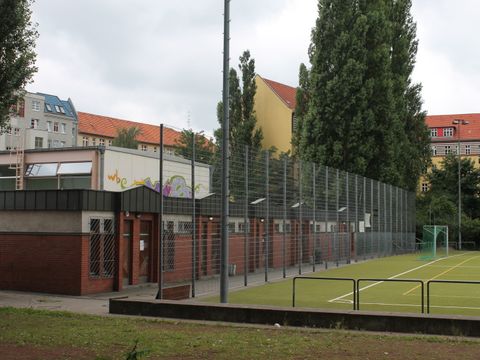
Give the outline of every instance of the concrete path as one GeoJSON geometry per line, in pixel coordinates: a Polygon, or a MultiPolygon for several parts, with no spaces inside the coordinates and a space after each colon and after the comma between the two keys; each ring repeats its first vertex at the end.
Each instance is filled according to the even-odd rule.
{"type": "MultiPolygon", "coordinates": [[[[108,304],[110,298],[128,297],[133,300],[150,300],[155,299],[158,288],[157,284],[153,283],[127,287],[120,292],[112,292],[82,296],[70,296],[16,291],[0,290],[0,307],[11,307],[66,311],[88,314],[99,315],[108,315],[108,304]]],[[[192,302],[197,301],[201,301],[202,296],[213,296],[219,293],[220,288],[218,276],[217,278],[196,281],[196,297],[187,301],[192,302]]],[[[253,274],[249,274],[248,281],[248,286],[256,286],[265,284],[265,276],[264,272],[260,272],[253,274]]],[[[244,288],[244,279],[243,275],[229,277],[229,289],[234,290],[244,288]]],[[[268,277],[269,282],[278,281],[283,279],[283,275],[282,270],[269,270],[268,277]]],[[[286,277],[292,277],[298,274],[298,267],[291,267],[286,269],[286,277]]],[[[302,274],[308,274],[313,269],[306,263],[302,270],[302,274]]],[[[322,266],[318,266],[317,271],[325,270],[322,266]]]]}

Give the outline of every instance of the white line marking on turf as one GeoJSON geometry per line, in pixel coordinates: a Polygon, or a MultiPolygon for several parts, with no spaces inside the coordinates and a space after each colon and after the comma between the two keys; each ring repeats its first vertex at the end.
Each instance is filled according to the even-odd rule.
{"type": "MultiPolygon", "coordinates": [[[[455,255],[445,258],[441,258],[422,265],[417,267],[398,274],[388,278],[388,280],[397,278],[411,272],[415,271],[419,269],[430,265],[439,261],[449,259],[455,257],[461,256],[466,254],[468,253],[464,253],[456,255],[455,255]]],[[[353,294],[353,292],[350,292],[346,294],[330,300],[327,301],[330,303],[335,302],[348,296],[354,295],[353,294]]],[[[384,282],[385,281],[381,281],[379,282],[375,282],[358,290],[358,291],[362,291],[364,290],[380,284],[384,282]]]]}
{"type": "MultiPolygon", "coordinates": [[[[480,307],[466,307],[462,306],[444,305],[430,305],[430,308],[460,309],[471,310],[480,310],[480,307]]],[[[389,306],[393,306],[397,307],[401,306],[408,307],[421,307],[421,305],[419,304],[402,304],[382,303],[370,303],[366,302],[368,303],[362,303],[362,305],[372,305],[389,306]]]]}

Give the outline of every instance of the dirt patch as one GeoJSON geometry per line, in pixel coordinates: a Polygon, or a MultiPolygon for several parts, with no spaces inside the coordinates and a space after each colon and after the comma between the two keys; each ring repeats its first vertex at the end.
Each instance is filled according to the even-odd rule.
{"type": "Polygon", "coordinates": [[[96,355],[92,352],[87,350],[69,347],[50,347],[26,345],[22,346],[11,344],[0,344],[0,358],[3,360],[16,360],[61,359],[69,359],[88,360],[95,359],[96,355]]]}

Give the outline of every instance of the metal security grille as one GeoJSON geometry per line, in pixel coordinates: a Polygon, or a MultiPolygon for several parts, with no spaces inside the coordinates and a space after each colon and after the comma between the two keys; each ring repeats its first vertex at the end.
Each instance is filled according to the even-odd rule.
{"type": "Polygon", "coordinates": [[[90,218],[89,223],[90,228],[89,249],[89,271],[91,277],[102,278],[111,278],[114,276],[115,264],[115,255],[116,251],[115,246],[115,238],[114,223],[113,219],[103,218],[90,218]]]}

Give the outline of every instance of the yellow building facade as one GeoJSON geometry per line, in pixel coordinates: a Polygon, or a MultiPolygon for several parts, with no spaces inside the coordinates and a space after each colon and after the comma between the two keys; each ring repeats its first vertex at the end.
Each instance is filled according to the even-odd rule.
{"type": "Polygon", "coordinates": [[[255,104],[254,108],[257,119],[257,123],[256,127],[262,129],[264,138],[262,144],[263,149],[276,148],[278,153],[292,151],[292,146],[291,141],[293,132],[296,88],[291,87],[274,81],[263,78],[257,74],[256,79],[257,90],[255,97],[255,104]]]}

